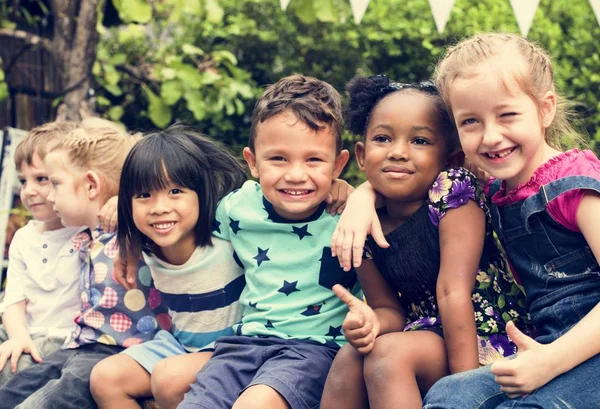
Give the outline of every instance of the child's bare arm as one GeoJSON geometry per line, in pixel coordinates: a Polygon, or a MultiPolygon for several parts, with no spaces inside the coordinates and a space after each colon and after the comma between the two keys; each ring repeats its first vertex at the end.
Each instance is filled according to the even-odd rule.
{"type": "Polygon", "coordinates": [[[344,211],[332,236],[331,247],[333,256],[337,255],[341,265],[345,271],[349,271],[351,266],[357,267],[361,265],[363,249],[367,235],[371,234],[376,243],[382,247],[390,247],[384,237],[376,210],[376,205],[377,195],[369,183],[365,182],[356,189],[349,197],[344,211]]]}
{"type": "Polygon", "coordinates": [[[15,373],[19,359],[24,352],[29,353],[36,362],[40,362],[42,360],[36,345],[33,341],[26,326],[25,317],[25,310],[26,300],[21,301],[7,306],[2,318],[9,340],[0,345],[0,370],[4,367],[10,358],[11,370],[15,373]]]}
{"type": "Polygon", "coordinates": [[[117,209],[118,197],[114,196],[110,198],[100,210],[98,217],[100,224],[101,228],[106,232],[114,232],[117,227],[117,209]]]}
{"type": "MultiPolygon", "coordinates": [[[[515,397],[533,392],[546,384],[556,377],[569,371],[583,362],[600,353],[600,304],[598,304],[568,332],[550,344],[540,344],[520,331],[511,323],[507,324],[508,333],[520,350],[515,359],[497,361],[491,367],[502,390],[510,397],[515,397]]],[[[600,219],[598,215],[600,211],[600,195],[593,193],[587,193],[582,200],[577,211],[577,223],[596,259],[600,263],[600,219]]]]}
{"type": "Polygon", "coordinates": [[[347,200],[351,193],[355,190],[354,187],[349,184],[345,181],[341,179],[335,179],[332,183],[330,191],[325,201],[327,204],[326,210],[332,215],[341,214],[345,208],[347,200]]]}
{"type": "Polygon", "coordinates": [[[450,372],[455,373],[478,368],[478,352],[474,314],[471,297],[482,251],[485,235],[485,214],[474,201],[469,201],[466,205],[447,211],[446,215],[440,220],[439,229],[440,255],[440,270],[436,288],[439,311],[442,319],[450,372]]]}

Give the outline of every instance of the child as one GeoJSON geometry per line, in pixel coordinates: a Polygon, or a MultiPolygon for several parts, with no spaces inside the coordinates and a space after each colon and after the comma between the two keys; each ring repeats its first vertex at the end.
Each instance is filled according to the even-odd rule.
{"type": "MultiPolygon", "coordinates": [[[[118,251],[115,234],[105,234],[97,228],[93,234],[93,242],[82,240],[82,254],[84,258],[80,288],[82,309],[75,319],[77,327],[63,349],[46,357],[43,362],[19,372],[0,390],[0,408],[63,408],[79,408],[92,407],[94,403],[89,391],[89,379],[92,368],[101,359],[121,351],[125,347],[152,339],[158,327],[157,321],[168,327],[169,321],[167,313],[154,317],[161,303],[160,297],[155,290],[150,291],[151,279],[139,281],[138,290],[127,292],[112,279],[112,259],[118,251]]],[[[93,230],[98,224],[97,213],[109,198],[117,194],[120,171],[126,155],[137,139],[127,134],[110,122],[95,118],[85,120],[50,150],[45,161],[52,187],[47,200],[52,202],[64,226],[86,226],[93,230]]]]}
{"type": "Polygon", "coordinates": [[[7,288],[4,303],[3,324],[0,328],[0,386],[7,382],[14,372],[24,369],[60,348],[74,327],[73,320],[80,307],[79,296],[79,279],[81,265],[78,254],[78,234],[81,229],[74,227],[64,228],[47,198],[51,187],[44,161],[48,145],[61,138],[76,127],[74,122],[51,122],[33,129],[16,148],[15,163],[21,185],[20,195],[23,206],[31,213],[33,220],[17,231],[10,245],[7,288]]]}
{"type": "Polygon", "coordinates": [[[223,335],[233,335],[232,325],[241,321],[241,306],[238,299],[245,285],[243,270],[236,264],[230,242],[210,236],[217,204],[224,195],[241,186],[245,179],[243,167],[237,160],[213,142],[180,125],[176,125],[164,131],[147,135],[130,151],[123,168],[119,196],[119,246],[123,253],[139,258],[142,253],[172,319],[171,333],[161,330],[154,340],[133,346],[100,362],[93,370],[90,384],[92,395],[100,408],[140,408],[134,399],[153,395],[161,408],[175,408],[194,381],[196,375],[211,353],[185,353],[214,348],[216,338],[223,335]]]}
{"type": "Polygon", "coordinates": [[[260,408],[312,408],[318,406],[327,372],[338,349],[344,342],[340,332],[346,306],[330,291],[334,284],[343,283],[358,297],[361,293],[354,272],[345,273],[331,256],[328,241],[338,219],[326,213],[324,201],[334,180],[341,172],[348,159],[348,151],[342,150],[341,133],[341,104],[339,94],[328,84],[313,78],[293,74],[267,88],[257,103],[254,111],[248,148],[243,149],[253,177],[259,178],[260,184],[250,181],[224,198],[218,205],[214,232],[217,236],[231,242],[237,258],[245,268],[247,285],[240,298],[243,309],[243,322],[235,327],[236,336],[219,338],[212,358],[204,365],[179,408],[229,409],[233,407],[260,408]]]}
{"type": "Polygon", "coordinates": [[[431,82],[408,84],[390,82],[386,76],[357,77],[347,85],[350,98],[345,120],[350,131],[363,137],[356,145],[356,158],[372,188],[381,195],[385,203],[379,212],[379,219],[391,248],[382,250],[373,245],[368,245],[367,258],[358,271],[369,306],[339,288],[335,290],[351,309],[343,325],[344,334],[351,344],[344,347],[336,357],[327,381],[322,403],[322,408],[391,408],[402,402],[402,408],[422,408],[421,395],[442,376],[479,367],[479,363],[515,353],[504,331],[505,321],[521,315],[519,301],[522,294],[507,270],[507,264],[496,248],[481,191],[474,176],[465,169],[448,166],[459,148],[454,129],[436,88],[431,82]]]}

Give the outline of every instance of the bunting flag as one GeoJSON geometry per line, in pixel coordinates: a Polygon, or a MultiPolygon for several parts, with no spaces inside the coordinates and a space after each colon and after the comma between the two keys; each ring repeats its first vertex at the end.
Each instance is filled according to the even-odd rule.
{"type": "Polygon", "coordinates": [[[429,0],[429,2],[433,15],[434,20],[438,31],[438,33],[442,34],[449,19],[452,8],[456,0],[429,0]]]}
{"type": "Polygon", "coordinates": [[[600,25],[600,0],[590,0],[590,5],[591,5],[597,20],[600,25]]]}
{"type": "Polygon", "coordinates": [[[516,17],[518,25],[522,35],[526,38],[534,18],[535,12],[539,4],[539,0],[509,0],[512,7],[516,17]]]}
{"type": "Polygon", "coordinates": [[[280,4],[283,11],[284,9],[284,12],[289,4],[290,0],[280,0],[280,4]]]}
{"type": "Polygon", "coordinates": [[[361,21],[368,7],[370,0],[350,0],[350,2],[352,10],[354,16],[354,20],[357,25],[360,24],[361,21]]]}

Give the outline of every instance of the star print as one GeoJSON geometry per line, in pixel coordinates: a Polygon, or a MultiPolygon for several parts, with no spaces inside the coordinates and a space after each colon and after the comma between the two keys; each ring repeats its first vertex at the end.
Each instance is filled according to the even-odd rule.
{"type": "Polygon", "coordinates": [[[237,234],[238,231],[242,230],[239,226],[239,224],[240,222],[231,218],[230,217],[230,221],[229,225],[234,234],[238,235],[237,234]]]}
{"type": "Polygon", "coordinates": [[[212,228],[213,232],[221,233],[220,227],[221,223],[215,219],[214,221],[213,219],[213,224],[212,228]]]}
{"type": "Polygon", "coordinates": [[[320,310],[322,306],[323,305],[310,305],[308,306],[307,306],[305,311],[300,314],[306,316],[311,316],[320,314],[320,310]]]}
{"type": "Polygon", "coordinates": [[[265,325],[266,328],[274,328],[274,327],[271,321],[269,320],[267,320],[267,323],[265,325]]]}
{"type": "Polygon", "coordinates": [[[300,291],[300,290],[296,288],[298,281],[290,282],[289,282],[285,280],[284,279],[283,286],[277,291],[283,293],[287,296],[288,296],[294,292],[296,292],[300,291]]]}
{"type": "Polygon", "coordinates": [[[270,261],[270,259],[267,255],[267,253],[269,250],[269,248],[268,248],[264,250],[259,247],[258,248],[258,254],[252,258],[254,258],[257,262],[259,267],[263,262],[268,261],[270,261]]]}
{"type": "Polygon", "coordinates": [[[251,302],[247,303],[249,304],[249,307],[254,308],[258,307],[257,306],[257,302],[253,303],[251,302]]]}
{"type": "Polygon", "coordinates": [[[334,338],[334,339],[337,337],[342,335],[342,331],[341,330],[342,326],[341,325],[337,327],[329,326],[329,331],[326,335],[326,336],[330,336],[334,338]]]}
{"type": "Polygon", "coordinates": [[[298,228],[299,227],[292,226],[293,231],[292,232],[292,233],[297,234],[300,240],[307,236],[312,236],[312,234],[308,232],[308,224],[307,224],[302,227],[298,228]]]}

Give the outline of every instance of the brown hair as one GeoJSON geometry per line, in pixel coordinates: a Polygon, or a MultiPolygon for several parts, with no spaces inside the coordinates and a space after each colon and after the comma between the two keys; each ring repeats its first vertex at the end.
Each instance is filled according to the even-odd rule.
{"type": "Polygon", "coordinates": [[[49,145],[63,137],[76,128],[77,124],[75,122],[63,121],[54,121],[39,126],[32,129],[16,148],[14,160],[17,169],[20,169],[23,163],[27,163],[28,167],[32,165],[33,156],[37,154],[43,162],[44,161],[49,145]]]}
{"type": "Polygon", "coordinates": [[[284,78],[266,88],[256,104],[253,113],[248,146],[253,152],[257,133],[257,125],[274,116],[289,110],[301,121],[316,132],[328,126],[331,130],[336,140],[336,154],[340,153],[342,149],[342,107],[340,95],[331,85],[316,78],[296,74],[284,78]]]}
{"type": "Polygon", "coordinates": [[[126,156],[135,143],[140,139],[140,135],[131,135],[110,121],[98,118],[87,118],[80,122],[77,127],[53,146],[50,151],[61,150],[66,152],[71,165],[84,171],[92,170],[105,180],[108,186],[105,199],[118,194],[120,175],[126,156]]]}
{"type": "Polygon", "coordinates": [[[498,72],[505,82],[510,78],[518,84],[521,90],[530,96],[539,106],[544,95],[549,91],[555,92],[557,104],[555,117],[553,123],[546,131],[546,141],[555,148],[561,148],[561,142],[566,144],[580,141],[580,137],[571,125],[572,113],[570,109],[572,104],[556,92],[551,58],[540,46],[533,42],[517,35],[505,33],[486,33],[473,36],[460,42],[454,46],[448,48],[446,54],[436,67],[434,77],[443,99],[452,114],[452,109],[449,99],[449,89],[456,78],[468,76],[480,63],[494,58],[499,59],[509,56],[513,59],[519,56],[515,63],[506,65],[500,61],[497,65],[498,72]]]}

